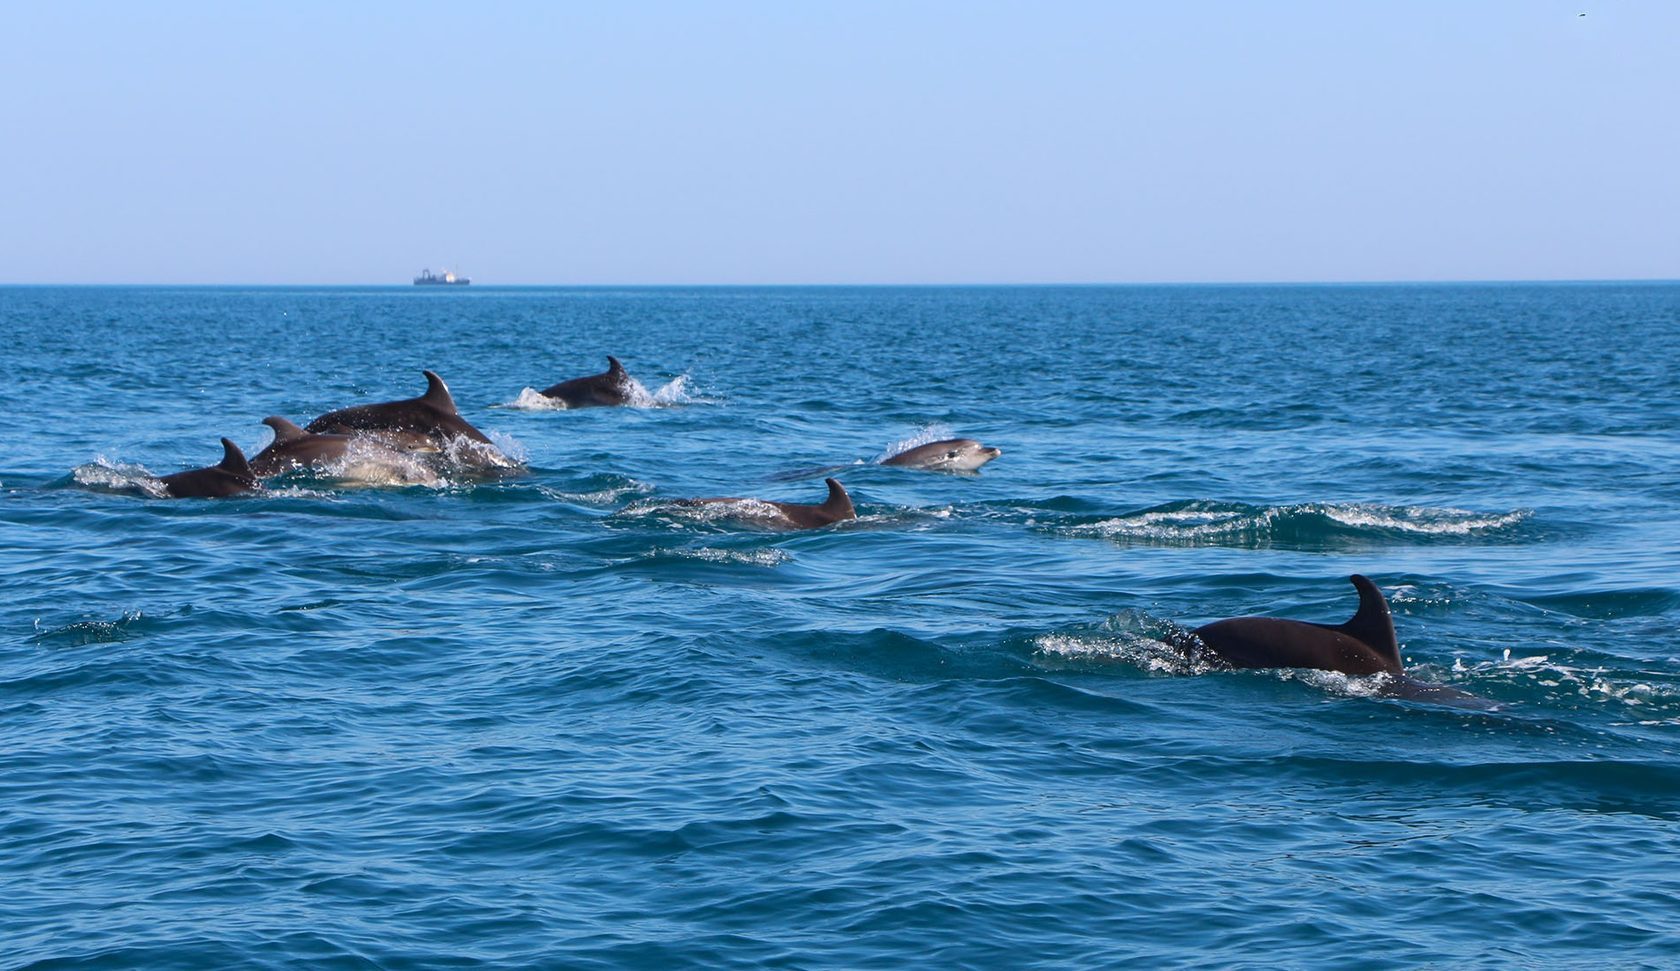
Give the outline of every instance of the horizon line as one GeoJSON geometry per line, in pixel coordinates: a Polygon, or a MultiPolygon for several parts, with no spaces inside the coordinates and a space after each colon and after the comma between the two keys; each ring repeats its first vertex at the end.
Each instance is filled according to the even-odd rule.
{"type": "Polygon", "coordinates": [[[1506,285],[1667,284],[1680,283],[1680,277],[1562,277],[1510,278],[1410,278],[1327,280],[1197,280],[918,282],[600,282],[589,283],[527,282],[474,283],[424,288],[411,283],[379,282],[332,283],[240,281],[236,282],[154,282],[104,281],[42,282],[0,281],[0,288],[63,287],[205,288],[392,289],[453,292],[475,287],[482,289],[710,289],[743,288],[771,289],[858,288],[1035,288],[1065,287],[1088,288],[1115,287],[1229,286],[1234,287],[1464,285],[1506,285]]]}

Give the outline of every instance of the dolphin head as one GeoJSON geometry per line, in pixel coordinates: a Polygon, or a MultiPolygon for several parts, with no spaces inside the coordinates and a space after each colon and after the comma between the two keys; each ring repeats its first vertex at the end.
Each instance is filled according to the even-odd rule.
{"type": "Polygon", "coordinates": [[[974,471],[1001,455],[1001,449],[984,445],[972,439],[955,439],[942,444],[945,448],[933,458],[933,467],[957,471],[974,471]]]}

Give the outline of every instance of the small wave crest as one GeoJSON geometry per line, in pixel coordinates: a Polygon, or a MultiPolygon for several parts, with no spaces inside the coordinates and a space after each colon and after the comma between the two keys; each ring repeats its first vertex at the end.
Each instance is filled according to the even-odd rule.
{"type": "Polygon", "coordinates": [[[1061,528],[1066,535],[1165,545],[1231,545],[1261,547],[1274,544],[1313,545],[1339,540],[1384,537],[1419,539],[1486,537],[1496,535],[1526,521],[1532,514],[1525,509],[1502,513],[1481,513],[1459,509],[1369,504],[1306,503],[1266,507],[1198,500],[1171,504],[1061,528]]]}
{"type": "Polygon", "coordinates": [[[645,554],[648,559],[665,559],[688,560],[717,564],[762,567],[775,567],[792,561],[794,555],[778,548],[734,549],[707,547],[698,547],[687,549],[657,549],[645,554]]]}
{"type": "Polygon", "coordinates": [[[151,619],[142,610],[130,610],[113,620],[84,620],[57,627],[44,628],[38,618],[35,622],[35,633],[29,639],[30,643],[53,644],[76,647],[100,643],[114,643],[124,641],[138,635],[137,627],[151,619]]]}

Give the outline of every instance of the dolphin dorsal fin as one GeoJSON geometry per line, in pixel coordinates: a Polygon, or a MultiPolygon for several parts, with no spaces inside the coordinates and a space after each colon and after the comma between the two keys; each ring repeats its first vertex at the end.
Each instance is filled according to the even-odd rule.
{"type": "Polygon", "coordinates": [[[617,376],[621,376],[626,373],[625,369],[616,357],[608,355],[607,359],[609,363],[609,374],[617,376]]]}
{"type": "Polygon", "coordinates": [[[430,370],[423,371],[428,383],[427,391],[418,399],[425,404],[450,414],[457,414],[458,410],[451,394],[445,382],[434,372],[430,370]]]}
{"type": "Polygon", "coordinates": [[[310,433],[282,416],[270,416],[262,420],[262,423],[273,429],[275,443],[286,443],[309,437],[310,433]]]}
{"type": "Polygon", "coordinates": [[[1360,603],[1355,615],[1337,629],[1369,646],[1392,662],[1397,673],[1402,667],[1395,631],[1387,601],[1374,583],[1365,576],[1355,574],[1349,579],[1359,592],[1360,603]]]}
{"type": "Polygon", "coordinates": [[[245,455],[233,441],[225,437],[220,440],[224,448],[224,459],[219,463],[218,468],[240,476],[250,478],[254,477],[245,455]]]}
{"type": "Polygon", "coordinates": [[[841,518],[855,518],[855,509],[849,495],[839,481],[829,477],[825,481],[829,490],[828,497],[821,506],[827,512],[841,518]]]}

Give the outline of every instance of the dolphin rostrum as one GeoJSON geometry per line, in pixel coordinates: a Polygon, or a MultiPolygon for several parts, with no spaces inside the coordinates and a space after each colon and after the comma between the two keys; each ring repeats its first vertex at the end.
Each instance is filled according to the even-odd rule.
{"type": "Polygon", "coordinates": [[[972,439],[960,438],[932,442],[909,449],[882,460],[881,465],[901,466],[934,471],[968,472],[978,470],[981,466],[1001,455],[1001,450],[995,447],[985,446],[972,439]]]}
{"type": "Polygon", "coordinates": [[[353,439],[345,434],[309,432],[281,416],[269,416],[262,421],[273,430],[274,436],[270,444],[250,460],[253,473],[260,477],[269,477],[299,468],[314,467],[343,458],[353,439]]]}
{"type": "Polygon", "coordinates": [[[620,406],[629,402],[633,386],[632,380],[623,366],[616,358],[608,355],[609,368],[606,372],[562,381],[542,391],[541,395],[563,401],[568,409],[597,406],[620,406]]]}
{"type": "Polygon", "coordinates": [[[705,498],[681,500],[680,505],[704,505],[722,503],[758,503],[775,508],[775,516],[754,517],[749,513],[743,518],[764,518],[769,524],[800,529],[813,529],[856,518],[856,512],[849,496],[843,486],[835,479],[829,477],[826,481],[829,490],[826,500],[819,504],[805,504],[745,499],[738,497],[705,498]]]}
{"type": "Polygon", "coordinates": [[[230,439],[222,438],[221,443],[224,449],[224,458],[219,464],[162,476],[158,480],[172,498],[189,498],[225,497],[255,491],[260,487],[242,451],[230,439]]]}
{"type": "Polygon", "coordinates": [[[1242,617],[1212,622],[1191,632],[1195,642],[1224,664],[1236,668],[1313,668],[1358,676],[1383,674],[1392,676],[1383,689],[1384,693],[1412,699],[1491,708],[1492,704],[1450,687],[1416,681],[1405,675],[1388,603],[1376,585],[1365,576],[1355,574],[1349,578],[1359,593],[1359,606],[1351,619],[1337,626],[1270,617],[1242,617]]]}
{"type": "Polygon", "coordinates": [[[376,435],[395,447],[418,450],[442,450],[451,439],[462,438],[494,447],[490,439],[460,416],[453,398],[443,380],[434,371],[424,370],[428,385],[424,394],[416,398],[351,407],[328,413],[317,418],[305,427],[307,432],[348,435],[362,433],[376,435]]]}

